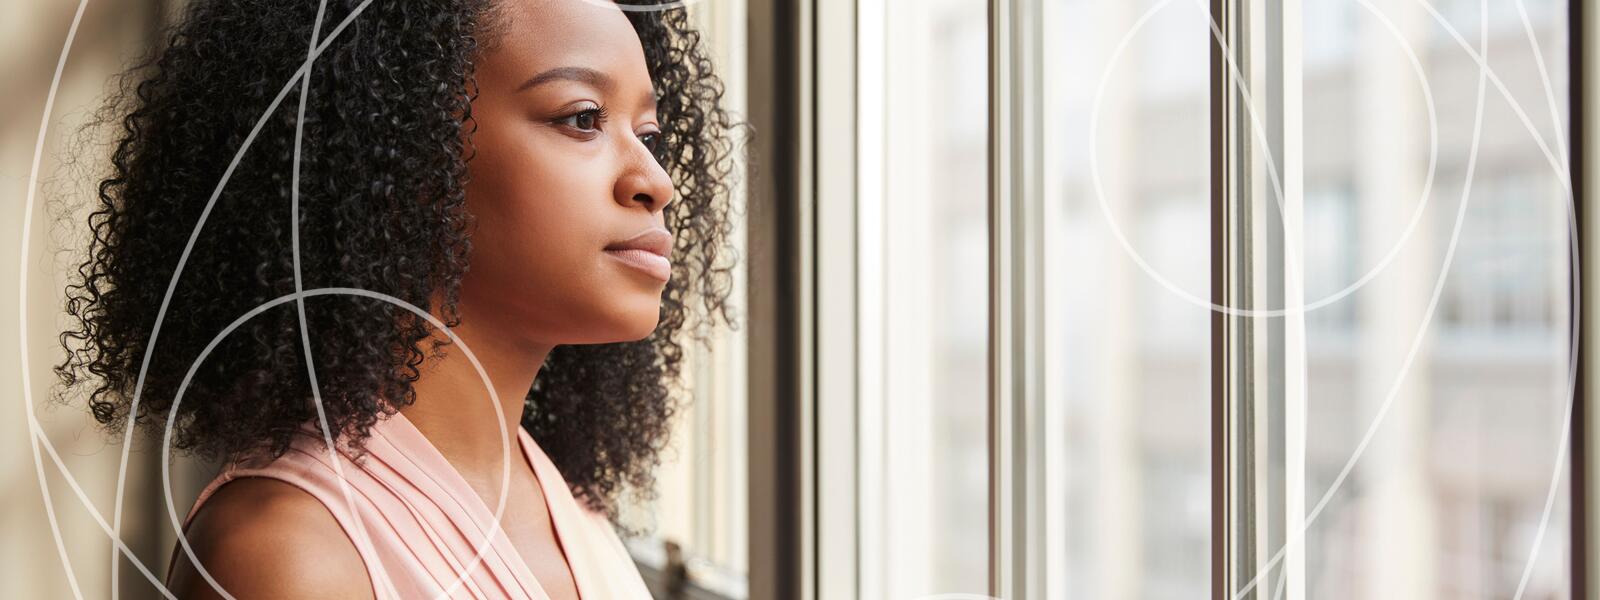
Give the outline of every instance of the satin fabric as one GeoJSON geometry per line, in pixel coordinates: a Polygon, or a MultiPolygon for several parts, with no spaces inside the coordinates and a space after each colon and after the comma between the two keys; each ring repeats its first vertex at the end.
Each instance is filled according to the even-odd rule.
{"type": "MultiPolygon", "coordinates": [[[[298,435],[286,454],[266,464],[237,463],[224,469],[202,490],[184,521],[185,529],[200,507],[224,483],[242,477],[271,477],[294,485],[313,495],[327,507],[356,546],[379,599],[465,598],[490,600],[509,599],[548,600],[547,595],[502,530],[485,544],[494,512],[403,413],[378,420],[367,443],[368,453],[357,463],[341,452],[337,462],[331,461],[318,429],[306,429],[311,435],[298,435]]],[[[585,600],[613,599],[644,600],[652,598],[631,558],[608,519],[577,500],[552,462],[523,428],[516,429],[512,460],[520,454],[531,464],[581,597],[585,600]]]]}

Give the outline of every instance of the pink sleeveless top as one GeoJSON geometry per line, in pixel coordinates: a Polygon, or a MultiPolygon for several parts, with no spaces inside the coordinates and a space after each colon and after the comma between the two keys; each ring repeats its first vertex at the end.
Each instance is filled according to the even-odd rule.
{"type": "MultiPolygon", "coordinates": [[[[267,477],[293,484],[317,498],[333,515],[356,546],[378,599],[407,599],[447,598],[548,600],[545,593],[502,529],[485,545],[494,512],[414,425],[401,413],[375,423],[367,445],[368,453],[358,465],[341,452],[338,465],[348,486],[355,519],[320,434],[297,437],[286,454],[267,464],[235,464],[223,469],[200,493],[184,522],[185,530],[200,507],[224,483],[242,477],[267,477]]],[[[607,518],[578,501],[552,462],[522,427],[514,434],[537,479],[579,593],[584,600],[616,599],[645,600],[652,598],[631,558],[607,518]]]]}

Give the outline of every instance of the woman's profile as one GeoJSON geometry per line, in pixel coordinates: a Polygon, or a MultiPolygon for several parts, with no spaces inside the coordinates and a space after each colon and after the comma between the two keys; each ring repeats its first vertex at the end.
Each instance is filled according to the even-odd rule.
{"type": "Polygon", "coordinates": [[[263,2],[192,0],[146,61],[128,71],[106,109],[117,138],[88,223],[93,237],[68,293],[67,361],[57,367],[65,391],[80,391],[97,420],[118,437],[131,430],[224,465],[181,520],[185,541],[176,550],[165,583],[178,598],[644,598],[649,596],[616,531],[618,504],[628,494],[646,496],[677,405],[683,344],[718,320],[734,324],[727,302],[734,260],[728,182],[732,121],[719,105],[723,88],[685,10],[597,0],[294,0],[263,2]],[[300,83],[292,83],[315,46],[320,47],[300,83]]]}

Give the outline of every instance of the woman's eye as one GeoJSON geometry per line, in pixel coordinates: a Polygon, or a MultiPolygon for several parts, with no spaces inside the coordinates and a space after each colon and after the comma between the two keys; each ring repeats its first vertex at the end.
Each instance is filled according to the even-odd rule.
{"type": "Polygon", "coordinates": [[[583,131],[592,131],[597,130],[603,118],[602,109],[587,109],[560,119],[557,122],[574,128],[583,131]]]}
{"type": "Polygon", "coordinates": [[[637,136],[641,142],[654,155],[658,155],[660,147],[660,133],[649,132],[637,136]]]}

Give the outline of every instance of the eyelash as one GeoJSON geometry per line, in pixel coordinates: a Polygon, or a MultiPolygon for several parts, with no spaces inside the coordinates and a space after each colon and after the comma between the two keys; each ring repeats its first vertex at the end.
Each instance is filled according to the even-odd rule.
{"type": "Polygon", "coordinates": [[[579,131],[588,132],[599,129],[608,119],[609,113],[604,105],[600,105],[580,110],[556,119],[556,123],[566,125],[579,131]],[[579,127],[574,123],[569,124],[568,121],[584,116],[585,115],[593,115],[595,119],[594,129],[584,129],[579,127]]]}
{"type": "MultiPolygon", "coordinates": [[[[609,113],[604,105],[595,105],[569,114],[554,120],[558,124],[565,125],[581,132],[588,133],[599,129],[609,119],[609,113]],[[569,124],[568,121],[586,115],[594,115],[595,123],[593,130],[580,128],[573,124],[569,124]]],[[[660,145],[662,133],[658,132],[650,132],[640,135],[641,139],[647,136],[653,138],[653,143],[646,142],[646,145],[659,160],[661,151],[660,145]]]]}

